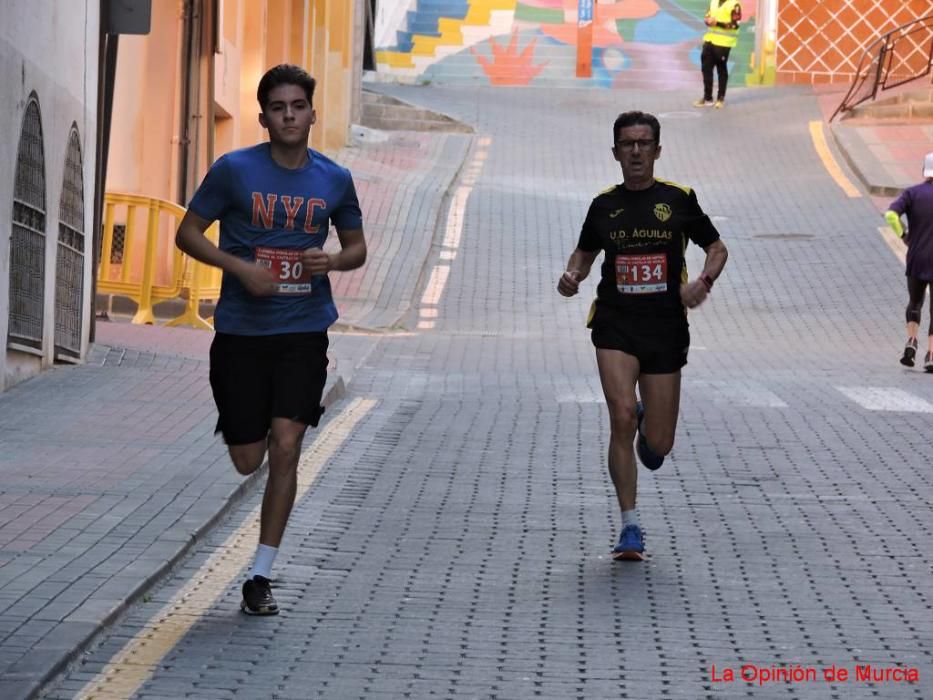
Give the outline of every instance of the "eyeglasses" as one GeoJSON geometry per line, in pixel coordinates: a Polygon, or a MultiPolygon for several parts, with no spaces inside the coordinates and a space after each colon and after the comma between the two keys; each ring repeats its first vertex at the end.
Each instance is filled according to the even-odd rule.
{"type": "Polygon", "coordinates": [[[637,144],[640,150],[646,150],[652,148],[656,142],[652,139],[640,139],[636,140],[623,140],[615,142],[618,147],[625,151],[632,151],[637,144]]]}

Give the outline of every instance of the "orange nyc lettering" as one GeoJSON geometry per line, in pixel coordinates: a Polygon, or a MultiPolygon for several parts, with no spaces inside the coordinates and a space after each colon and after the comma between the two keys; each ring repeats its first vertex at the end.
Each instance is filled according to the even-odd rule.
{"type": "MultiPolygon", "coordinates": [[[[266,229],[272,229],[274,222],[275,205],[280,196],[275,194],[266,194],[264,198],[261,192],[252,192],[252,226],[257,227],[261,226],[266,229]]],[[[285,212],[285,222],[284,229],[293,231],[298,211],[305,202],[305,198],[300,196],[281,195],[281,202],[285,212]]],[[[318,198],[307,199],[306,215],[303,229],[306,233],[313,234],[319,232],[320,226],[312,224],[316,208],[326,208],[326,201],[318,198]]]]}

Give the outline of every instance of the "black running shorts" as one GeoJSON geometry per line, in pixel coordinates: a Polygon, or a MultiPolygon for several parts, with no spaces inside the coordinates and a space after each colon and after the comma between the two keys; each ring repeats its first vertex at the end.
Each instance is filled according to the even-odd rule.
{"type": "Polygon", "coordinates": [[[594,313],[587,326],[592,329],[591,339],[595,347],[622,351],[637,358],[640,364],[640,372],[647,374],[668,374],[677,372],[686,365],[690,341],[689,326],[686,318],[667,318],[622,316],[620,312],[604,305],[596,304],[594,313]]]}
{"type": "Polygon", "coordinates": [[[323,412],[321,401],[326,378],[328,339],[326,331],[322,332],[258,336],[246,336],[217,333],[210,348],[210,383],[219,415],[216,432],[221,432],[227,445],[244,445],[266,439],[273,417],[281,417],[316,427],[323,412]]]}

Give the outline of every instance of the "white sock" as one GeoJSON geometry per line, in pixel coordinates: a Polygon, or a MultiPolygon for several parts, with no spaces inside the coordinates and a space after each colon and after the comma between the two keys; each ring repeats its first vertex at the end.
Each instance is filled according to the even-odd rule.
{"type": "Polygon", "coordinates": [[[278,551],[278,548],[260,544],[257,547],[253,566],[249,572],[249,579],[257,575],[271,580],[271,570],[278,551]]]}
{"type": "Polygon", "coordinates": [[[640,524],[637,513],[637,509],[630,509],[632,510],[622,511],[622,523],[623,529],[630,525],[634,525],[640,528],[640,524]]]}

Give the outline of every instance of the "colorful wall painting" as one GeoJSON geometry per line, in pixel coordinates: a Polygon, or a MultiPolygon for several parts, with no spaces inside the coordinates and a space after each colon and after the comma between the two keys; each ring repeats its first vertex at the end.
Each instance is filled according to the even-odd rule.
{"type": "MultiPolygon", "coordinates": [[[[643,87],[658,90],[699,86],[699,59],[708,0],[594,0],[593,9],[591,77],[577,78],[578,0],[398,0],[408,8],[401,13],[399,3],[380,2],[382,32],[378,35],[377,60],[379,73],[409,82],[619,88],[643,87]],[[389,29],[388,12],[397,25],[393,34],[389,29]]],[[[749,83],[754,72],[750,61],[755,49],[755,16],[758,0],[744,0],[740,41],[730,58],[732,85],[749,83]]]]}

